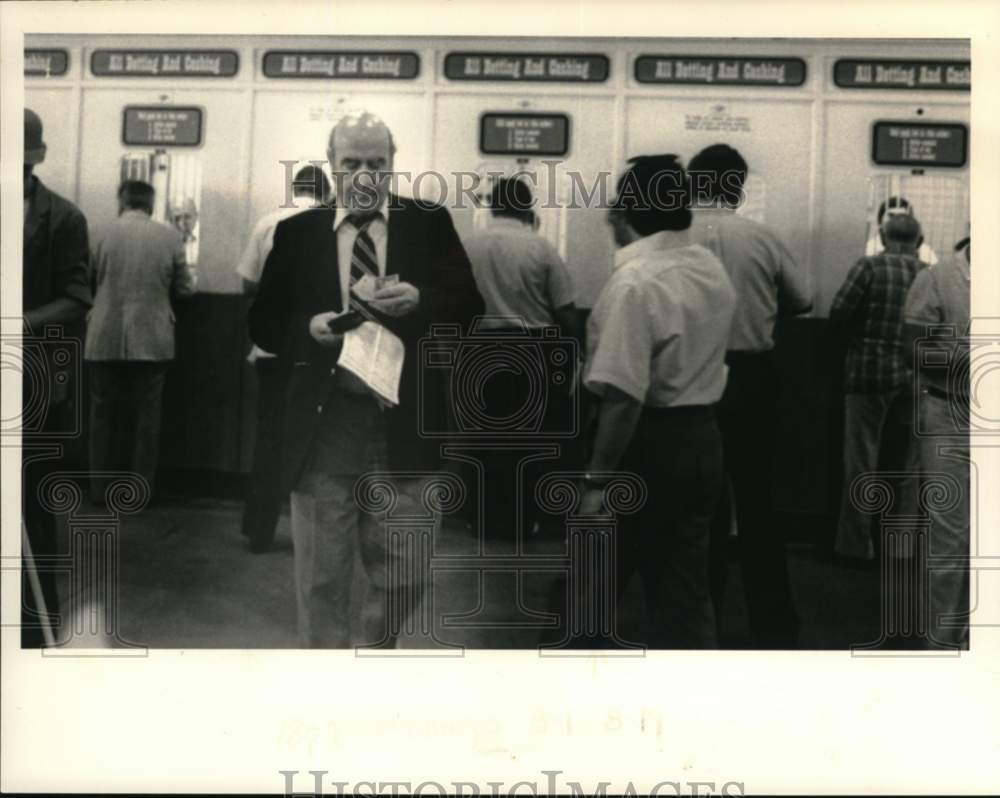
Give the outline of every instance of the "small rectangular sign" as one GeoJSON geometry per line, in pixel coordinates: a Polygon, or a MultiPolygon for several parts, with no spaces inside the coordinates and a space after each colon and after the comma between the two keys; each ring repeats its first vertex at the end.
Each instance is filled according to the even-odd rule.
{"type": "Polygon", "coordinates": [[[834,65],[833,79],[836,86],[844,88],[911,90],[939,90],[968,91],[971,87],[971,61],[923,61],[838,59],[834,65]]]}
{"type": "Polygon", "coordinates": [[[481,116],[480,135],[480,150],[485,154],[512,155],[565,155],[568,150],[569,138],[569,118],[565,114],[505,113],[486,113],[481,116]]]}
{"type": "Polygon", "coordinates": [[[202,109],[193,107],[129,106],[124,109],[123,118],[123,143],[127,145],[144,146],[197,146],[201,144],[203,115],[202,109]]]}
{"type": "Polygon", "coordinates": [[[67,51],[62,49],[24,49],[24,76],[39,76],[52,77],[65,75],[68,71],[69,61],[69,55],[67,51]]]}
{"type": "Polygon", "coordinates": [[[575,54],[454,52],[446,55],[444,66],[445,77],[451,80],[545,82],[604,82],[609,77],[609,59],[603,55],[575,54]]]}
{"type": "Polygon", "coordinates": [[[877,121],[873,129],[873,159],[876,164],[885,165],[958,168],[966,165],[968,146],[968,129],[965,124],[877,121]]]}
{"type": "Polygon", "coordinates": [[[420,62],[419,55],[413,52],[366,52],[344,51],[268,51],[263,55],[262,68],[263,74],[269,78],[329,78],[352,79],[415,79],[419,73],[420,62]]]}
{"type": "Polygon", "coordinates": [[[797,87],[802,85],[806,78],[806,65],[803,59],[791,58],[727,57],[672,55],[646,55],[637,57],[634,66],[635,80],[640,83],[669,84],[727,85],[797,87]]]}
{"type": "Polygon", "coordinates": [[[236,75],[239,67],[239,57],[237,51],[229,50],[95,50],[91,57],[91,72],[98,77],[185,77],[224,78],[236,75]]]}

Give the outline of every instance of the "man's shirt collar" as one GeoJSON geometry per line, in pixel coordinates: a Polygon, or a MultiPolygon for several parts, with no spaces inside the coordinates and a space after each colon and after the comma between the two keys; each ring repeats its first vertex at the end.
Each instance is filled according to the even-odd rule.
{"type": "Polygon", "coordinates": [[[615,269],[634,259],[646,254],[663,248],[667,237],[666,231],[661,231],[641,238],[617,250],[615,254],[614,263],[615,269]]]}
{"type": "MultiPolygon", "coordinates": [[[[338,230],[343,222],[356,212],[339,204],[336,205],[335,214],[333,225],[334,230],[338,230]]],[[[388,197],[386,197],[374,212],[383,222],[387,223],[387,219],[388,211],[387,212],[388,197]]]]}

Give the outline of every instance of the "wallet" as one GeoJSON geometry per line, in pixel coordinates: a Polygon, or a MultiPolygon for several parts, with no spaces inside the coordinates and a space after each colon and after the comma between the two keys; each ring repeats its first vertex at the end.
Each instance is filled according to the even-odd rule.
{"type": "Polygon", "coordinates": [[[361,325],[366,320],[361,314],[355,311],[350,311],[345,314],[332,319],[328,323],[328,328],[332,333],[341,334],[354,329],[361,325]]]}

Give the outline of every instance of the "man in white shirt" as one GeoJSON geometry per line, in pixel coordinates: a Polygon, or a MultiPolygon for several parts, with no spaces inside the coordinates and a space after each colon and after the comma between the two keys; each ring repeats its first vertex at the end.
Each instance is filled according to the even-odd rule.
{"type": "MultiPolygon", "coordinates": [[[[478,289],[486,304],[486,315],[476,328],[502,334],[547,335],[544,331],[557,325],[563,338],[578,339],[577,319],[569,273],[555,246],[536,231],[535,199],[527,182],[518,178],[499,178],[491,190],[489,225],[463,239],[478,289]]],[[[525,529],[551,527],[564,532],[563,519],[546,516],[534,500],[534,484],[547,472],[580,468],[579,441],[561,436],[549,440],[559,451],[555,457],[521,463],[518,452],[504,447],[509,431],[497,430],[497,446],[479,454],[489,481],[488,508],[518,508],[525,529]]],[[[491,419],[515,418],[533,402],[544,403],[544,417],[540,431],[543,440],[545,432],[568,429],[574,410],[569,381],[562,385],[548,384],[542,393],[536,393],[537,385],[525,374],[515,370],[497,370],[483,386],[483,405],[491,419]]],[[[507,512],[487,511],[486,535],[513,539],[516,531],[507,512]]]]}
{"type": "Polygon", "coordinates": [[[555,247],[536,231],[536,216],[533,209],[534,199],[527,183],[518,178],[502,178],[495,183],[490,198],[491,215],[488,227],[464,238],[463,242],[470,260],[478,289],[486,304],[486,317],[480,327],[491,328],[517,326],[522,324],[530,330],[556,324],[562,326],[564,335],[573,335],[576,326],[572,284],[566,266],[555,247]]]}
{"type": "Polygon", "coordinates": [[[940,483],[947,478],[957,491],[956,501],[926,501],[930,523],[928,553],[938,561],[921,575],[927,580],[929,633],[925,643],[929,647],[969,647],[970,461],[970,375],[973,371],[970,359],[971,243],[967,236],[955,246],[958,253],[934,269],[922,269],[909,288],[904,311],[906,352],[913,353],[918,395],[920,461],[924,479],[940,483]]]}
{"type": "Polygon", "coordinates": [[[793,648],[797,642],[799,622],[792,595],[783,532],[776,523],[772,499],[772,472],[778,433],[779,373],[773,352],[776,321],[808,312],[812,304],[806,276],[774,229],[737,213],[749,167],[739,151],[723,143],[703,149],[689,161],[689,175],[695,190],[695,209],[691,237],[714,253],[723,264],[737,293],[737,306],[727,345],[728,383],[718,409],[732,496],[719,513],[713,532],[713,595],[717,609],[723,605],[729,569],[728,545],[731,516],[735,514],[738,530],[737,547],[749,624],[755,648],[793,648]]]}
{"type": "MultiPolygon", "coordinates": [[[[283,419],[283,396],[286,383],[284,370],[274,354],[253,345],[248,360],[254,367],[258,382],[256,431],[254,453],[242,524],[242,534],[248,538],[250,550],[256,553],[268,552],[273,540],[281,506],[287,494],[283,489],[280,468],[283,419]]],[[[272,249],[275,230],[279,222],[307,209],[325,204],[330,195],[330,184],[322,170],[312,165],[301,168],[295,175],[292,184],[292,202],[267,214],[257,222],[235,270],[243,278],[244,292],[247,296],[255,296],[266,259],[272,249]]]]}
{"type": "Polygon", "coordinates": [[[635,472],[646,482],[646,504],[621,533],[617,545],[619,597],[633,572],[639,569],[658,627],[648,641],[679,648],[711,648],[717,645],[714,613],[709,586],[709,535],[724,485],[722,442],[714,408],[726,385],[726,347],[735,306],[735,292],[722,264],[707,248],[691,243],[688,179],[674,155],[637,157],[619,181],[616,201],[608,216],[618,245],[614,271],[598,298],[588,322],[585,386],[599,397],[596,432],[580,509],[585,515],[600,510],[603,487],[617,470],[635,472]]]}

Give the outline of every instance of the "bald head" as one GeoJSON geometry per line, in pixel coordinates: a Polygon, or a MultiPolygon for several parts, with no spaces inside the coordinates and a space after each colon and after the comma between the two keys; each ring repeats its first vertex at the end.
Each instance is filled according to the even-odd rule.
{"type": "Polygon", "coordinates": [[[391,132],[386,123],[379,116],[367,111],[351,112],[342,117],[332,129],[328,141],[328,156],[332,155],[340,146],[347,144],[364,143],[376,147],[386,146],[391,157],[395,152],[395,146],[391,132]]]}
{"type": "Polygon", "coordinates": [[[353,210],[370,211],[378,209],[388,193],[388,185],[391,174],[395,147],[391,132],[383,120],[366,110],[346,115],[335,125],[330,134],[327,153],[335,183],[338,202],[353,210]]]}
{"type": "Polygon", "coordinates": [[[916,218],[909,214],[903,213],[887,215],[880,228],[881,237],[886,250],[892,252],[915,252],[922,242],[922,234],[920,225],[916,218]]]}

